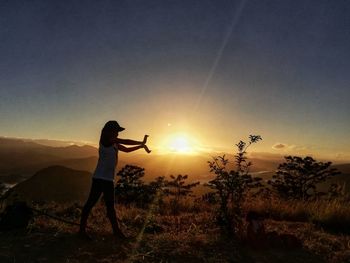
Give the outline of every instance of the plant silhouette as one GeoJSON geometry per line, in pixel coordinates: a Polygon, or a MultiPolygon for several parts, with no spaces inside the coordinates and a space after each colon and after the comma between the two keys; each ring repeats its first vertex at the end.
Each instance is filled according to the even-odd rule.
{"type": "Polygon", "coordinates": [[[242,218],[243,214],[242,210],[242,206],[247,190],[262,186],[260,182],[262,178],[253,178],[249,173],[249,169],[252,164],[247,158],[247,149],[253,144],[263,139],[258,135],[250,135],[248,144],[241,140],[236,144],[237,152],[234,157],[236,170],[228,170],[229,161],[224,155],[222,156],[213,157],[213,161],[208,161],[210,172],[215,173],[215,178],[208,183],[207,186],[214,190],[216,195],[218,196],[220,206],[217,215],[217,221],[219,224],[227,234],[232,235],[240,231],[242,224],[242,218]]]}
{"type": "Polygon", "coordinates": [[[296,156],[285,156],[285,162],[279,165],[276,173],[270,181],[268,182],[277,193],[283,198],[289,198],[301,200],[306,200],[321,194],[317,190],[317,184],[318,184],[340,173],[336,169],[330,168],[332,162],[318,162],[309,156],[304,158],[296,156]]]}
{"type": "Polygon", "coordinates": [[[193,188],[200,184],[197,182],[186,184],[186,180],[188,179],[188,175],[181,175],[181,174],[176,176],[176,177],[172,175],[170,176],[171,180],[167,181],[166,186],[166,194],[173,197],[170,201],[171,208],[174,215],[178,214],[180,209],[181,201],[184,198],[191,195],[192,191],[192,187],[193,188]]]}
{"type": "Polygon", "coordinates": [[[144,170],[146,169],[133,165],[125,165],[117,174],[121,178],[116,182],[115,192],[118,202],[125,204],[135,203],[141,206],[146,202],[145,198],[147,198],[148,192],[148,188],[142,179],[145,174],[144,170]]]}

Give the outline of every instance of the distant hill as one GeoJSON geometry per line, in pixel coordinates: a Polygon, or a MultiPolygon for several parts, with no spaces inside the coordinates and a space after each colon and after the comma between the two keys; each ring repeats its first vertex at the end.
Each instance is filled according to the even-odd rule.
{"type": "Polygon", "coordinates": [[[84,145],[92,145],[90,144],[85,142],[77,141],[58,140],[49,139],[22,139],[25,141],[34,142],[43,145],[55,147],[63,147],[73,145],[83,146],[84,145]]]}
{"type": "Polygon", "coordinates": [[[98,159],[98,157],[96,156],[93,156],[85,158],[68,159],[60,160],[55,162],[55,165],[62,166],[76,170],[87,171],[92,173],[95,169],[98,159]]]}
{"type": "Polygon", "coordinates": [[[144,154],[128,154],[120,153],[119,157],[120,161],[118,165],[118,170],[122,168],[126,164],[131,164],[140,166],[145,168],[145,180],[149,181],[159,176],[167,176],[181,174],[185,174],[189,175],[189,180],[206,180],[210,175],[208,166],[207,162],[208,158],[207,156],[197,155],[188,155],[170,154],[158,155],[152,154],[148,155],[144,154]]]}
{"type": "MultiPolygon", "coordinates": [[[[0,182],[8,183],[12,184],[20,182],[31,176],[43,168],[51,166],[62,166],[77,170],[86,171],[91,173],[94,171],[98,157],[98,149],[91,146],[82,146],[72,145],[61,147],[54,147],[40,144],[34,141],[17,139],[0,138],[0,182]]],[[[194,181],[206,182],[212,179],[214,175],[209,172],[208,161],[212,160],[212,156],[222,155],[224,153],[204,153],[196,155],[184,155],[171,153],[162,155],[153,153],[149,155],[138,151],[134,153],[119,153],[119,160],[117,169],[120,170],[125,164],[133,164],[145,168],[145,180],[149,181],[158,176],[167,176],[181,174],[188,174],[189,180],[194,181]]],[[[254,153],[248,158],[253,164],[250,170],[253,175],[261,177],[266,180],[271,178],[280,163],[284,161],[283,156],[274,155],[270,156],[265,154],[254,153]]],[[[332,166],[342,171],[342,175],[337,176],[334,180],[345,182],[350,192],[350,164],[340,164],[332,166]]],[[[226,157],[232,162],[234,161],[234,156],[226,153],[226,157]]],[[[232,164],[230,168],[234,168],[232,164]]]]}
{"type": "MultiPolygon", "coordinates": [[[[208,154],[190,155],[170,154],[156,155],[134,154],[136,155],[122,153],[120,156],[120,160],[124,163],[137,165],[145,168],[145,180],[150,180],[158,176],[167,176],[181,174],[187,174],[190,181],[195,181],[206,182],[212,179],[214,175],[210,171],[208,164],[207,162],[212,160],[212,155],[208,154]]],[[[279,162],[255,158],[253,159],[249,159],[253,164],[250,170],[254,176],[260,176],[268,178],[276,169],[279,162]]],[[[232,164],[228,166],[231,170],[235,168],[233,163],[234,159],[233,155],[226,155],[232,164]]],[[[122,166],[121,162],[118,168],[119,170],[122,166]]]]}
{"type": "Polygon", "coordinates": [[[84,171],[75,170],[61,166],[52,166],[41,170],[25,181],[18,184],[11,189],[11,193],[9,199],[10,200],[18,197],[19,199],[29,201],[35,201],[39,202],[43,201],[48,202],[52,201],[59,202],[84,202],[87,197],[91,182],[91,173],[84,171]]]}
{"type": "Polygon", "coordinates": [[[42,145],[35,142],[18,139],[0,138],[0,182],[16,181],[15,178],[27,178],[39,170],[52,165],[57,165],[61,164],[65,166],[65,162],[69,159],[77,159],[73,168],[77,168],[83,170],[92,170],[91,166],[95,165],[95,161],[88,159],[93,157],[97,158],[98,153],[97,148],[90,146],[81,146],[73,145],[62,147],[54,147],[42,145]],[[82,161],[85,157],[86,161],[82,161]]]}
{"type": "Polygon", "coordinates": [[[339,170],[339,172],[340,170],[342,174],[346,174],[350,175],[350,165],[349,163],[347,164],[343,164],[333,165],[333,167],[339,170]]]}
{"type": "Polygon", "coordinates": [[[67,159],[68,157],[73,158],[80,158],[93,156],[97,156],[98,153],[96,148],[92,146],[86,145],[80,146],[76,145],[72,145],[61,147],[55,147],[43,145],[30,141],[20,140],[22,139],[17,139],[1,138],[0,136],[0,154],[8,154],[8,155],[16,153],[28,153],[43,154],[60,158],[64,158],[67,159]]]}
{"type": "Polygon", "coordinates": [[[44,149],[46,146],[30,141],[26,141],[21,139],[17,139],[0,137],[0,153],[6,152],[21,151],[25,151],[29,149],[31,150],[35,149],[36,150],[44,149]]]}

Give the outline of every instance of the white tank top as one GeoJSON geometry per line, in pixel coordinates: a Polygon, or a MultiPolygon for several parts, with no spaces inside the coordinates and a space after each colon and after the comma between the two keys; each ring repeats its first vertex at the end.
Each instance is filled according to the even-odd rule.
{"type": "Polygon", "coordinates": [[[118,150],[117,145],[114,144],[108,147],[106,147],[101,144],[100,143],[99,150],[99,157],[98,161],[97,166],[93,175],[94,180],[95,179],[101,179],[109,181],[114,181],[115,174],[115,170],[118,160],[118,150]]]}

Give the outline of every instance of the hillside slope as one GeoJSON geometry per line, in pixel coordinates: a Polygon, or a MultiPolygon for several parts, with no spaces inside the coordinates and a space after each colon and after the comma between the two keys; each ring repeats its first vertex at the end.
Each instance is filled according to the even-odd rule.
{"type": "Polygon", "coordinates": [[[21,200],[41,202],[43,201],[48,202],[52,201],[59,202],[83,202],[86,200],[91,182],[91,174],[88,172],[75,170],[61,166],[52,166],[47,168],[46,168],[39,171],[30,178],[14,187],[11,192],[9,199],[19,198],[21,200]]]}

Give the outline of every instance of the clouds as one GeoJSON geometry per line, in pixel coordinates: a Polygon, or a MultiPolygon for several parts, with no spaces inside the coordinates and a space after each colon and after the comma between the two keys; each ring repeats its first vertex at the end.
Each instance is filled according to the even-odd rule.
{"type": "Polygon", "coordinates": [[[276,142],[271,148],[276,151],[283,152],[288,152],[294,154],[310,154],[310,151],[314,148],[311,146],[295,145],[291,145],[284,143],[276,142]]]}
{"type": "Polygon", "coordinates": [[[272,146],[272,149],[277,150],[287,150],[304,149],[304,147],[293,145],[289,145],[285,143],[278,143],[280,142],[276,143],[272,146]]]}
{"type": "Polygon", "coordinates": [[[277,143],[273,145],[272,148],[273,149],[277,150],[284,149],[285,149],[289,146],[286,144],[281,143],[277,143]]]}
{"type": "Polygon", "coordinates": [[[285,151],[293,150],[296,151],[301,151],[308,150],[308,147],[304,146],[291,145],[284,143],[280,143],[279,142],[275,143],[272,147],[272,149],[276,150],[285,151]]]}

